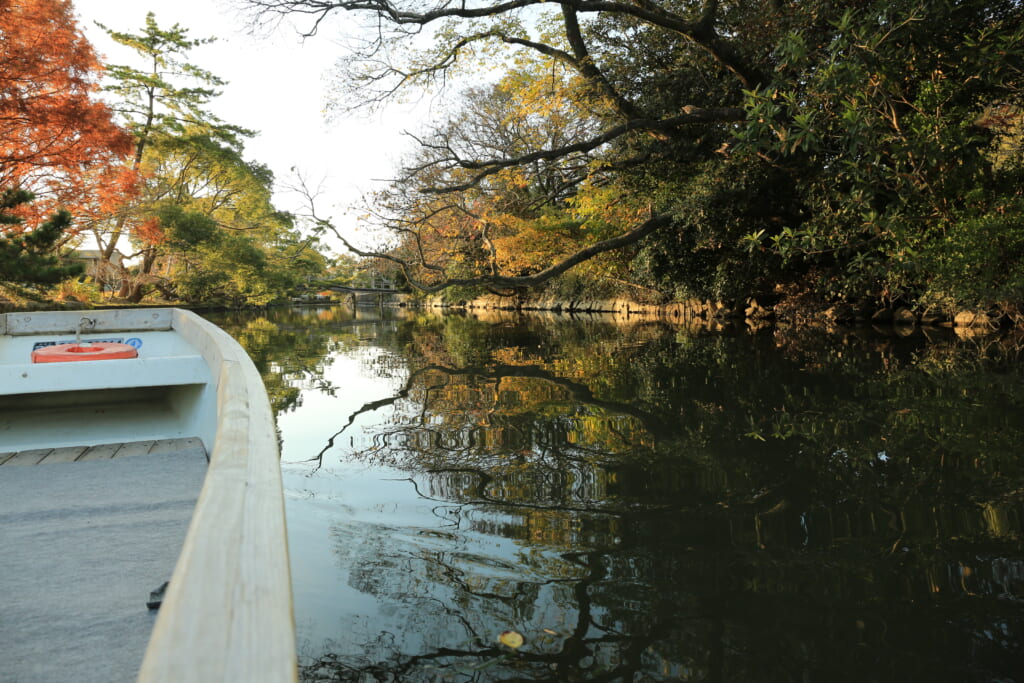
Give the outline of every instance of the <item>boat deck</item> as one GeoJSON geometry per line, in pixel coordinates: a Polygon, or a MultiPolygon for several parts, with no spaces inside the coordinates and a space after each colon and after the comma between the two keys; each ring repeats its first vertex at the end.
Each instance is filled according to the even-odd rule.
{"type": "Polygon", "coordinates": [[[207,455],[199,439],[177,439],[0,453],[0,611],[0,661],[4,681],[134,681],[157,614],[146,606],[151,593],[171,578],[207,468],[207,455]]]}

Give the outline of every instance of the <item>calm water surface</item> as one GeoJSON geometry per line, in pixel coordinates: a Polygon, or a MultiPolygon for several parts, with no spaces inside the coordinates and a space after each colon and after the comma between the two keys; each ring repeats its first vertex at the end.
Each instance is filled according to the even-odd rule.
{"type": "Polygon", "coordinates": [[[1024,681],[1024,362],[1013,344],[860,332],[845,335],[711,332],[652,324],[624,326],[596,320],[452,316],[335,307],[274,310],[270,314],[210,316],[240,339],[260,368],[275,406],[281,437],[302,677],[310,681],[1024,681]],[[526,643],[514,652],[497,641],[507,629],[523,634],[526,643]]]}

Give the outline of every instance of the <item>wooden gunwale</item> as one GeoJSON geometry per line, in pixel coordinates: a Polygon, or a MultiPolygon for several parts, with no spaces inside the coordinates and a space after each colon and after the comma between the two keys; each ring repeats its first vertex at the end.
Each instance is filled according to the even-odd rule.
{"type": "Polygon", "coordinates": [[[225,332],[191,312],[174,309],[172,328],[198,349],[210,367],[217,384],[218,428],[207,474],[186,537],[141,668],[138,681],[297,681],[296,641],[278,444],[273,415],[261,378],[245,351],[225,332]]]}

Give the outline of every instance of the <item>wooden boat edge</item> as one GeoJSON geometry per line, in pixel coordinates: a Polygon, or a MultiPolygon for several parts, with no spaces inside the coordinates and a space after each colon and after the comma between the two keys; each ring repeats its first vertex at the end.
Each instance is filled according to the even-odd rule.
{"type": "Polygon", "coordinates": [[[188,310],[174,309],[172,327],[200,350],[218,386],[217,435],[210,457],[209,469],[140,670],[138,681],[297,681],[296,641],[278,444],[273,415],[262,380],[245,351],[227,333],[188,310]]]}

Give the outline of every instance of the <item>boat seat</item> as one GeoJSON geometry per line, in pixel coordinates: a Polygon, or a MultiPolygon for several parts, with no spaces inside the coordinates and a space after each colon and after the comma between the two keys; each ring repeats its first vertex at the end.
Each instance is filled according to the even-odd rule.
{"type": "Polygon", "coordinates": [[[105,360],[88,362],[0,365],[0,396],[6,396],[37,393],[106,389],[121,389],[142,387],[205,384],[211,380],[208,367],[200,354],[147,358],[105,360]]]}

